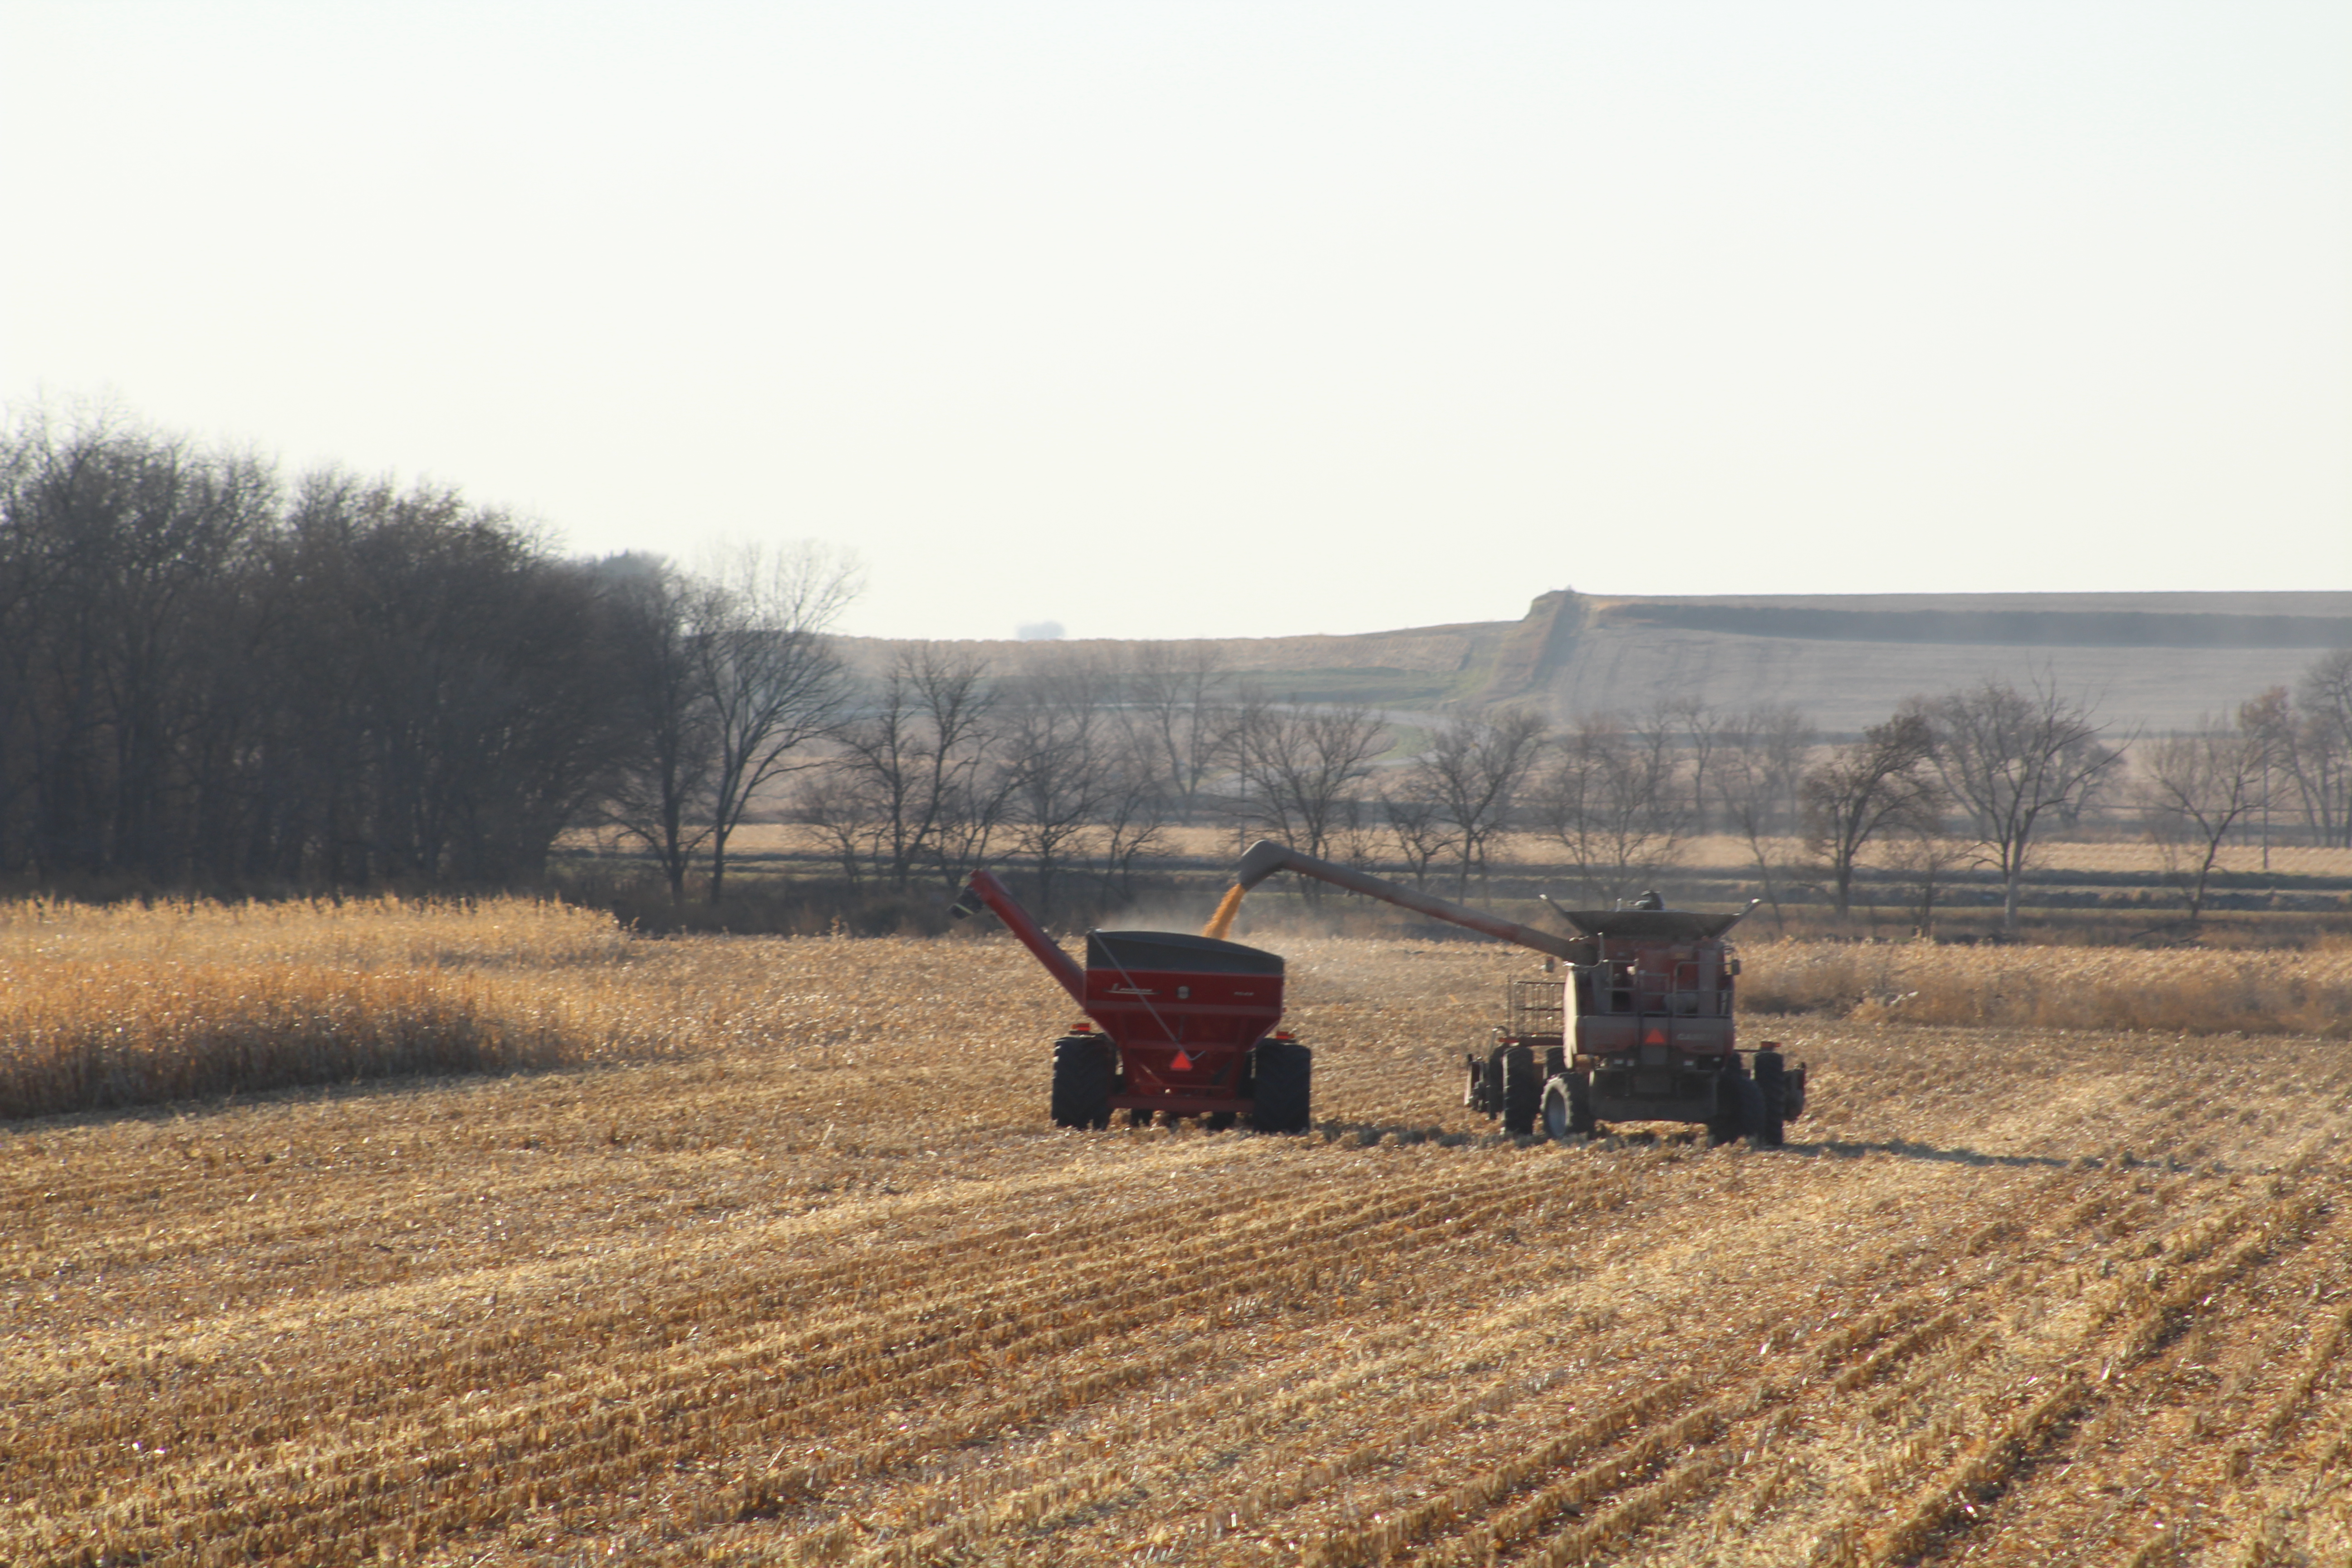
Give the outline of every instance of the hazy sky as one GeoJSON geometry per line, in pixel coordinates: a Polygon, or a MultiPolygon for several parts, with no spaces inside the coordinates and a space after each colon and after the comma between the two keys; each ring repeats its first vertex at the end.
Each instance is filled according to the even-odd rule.
{"type": "Polygon", "coordinates": [[[826,540],[859,552],[870,584],[847,629],[892,636],[990,637],[1051,618],[1076,636],[1267,635],[1517,617],[1535,594],[2352,587],[2352,5],[2329,3],[1475,3],[593,4],[0,0],[0,400],[107,398],[165,428],[254,446],[284,460],[441,479],[541,520],[572,550],[694,552],[710,539],[826,540]]]}

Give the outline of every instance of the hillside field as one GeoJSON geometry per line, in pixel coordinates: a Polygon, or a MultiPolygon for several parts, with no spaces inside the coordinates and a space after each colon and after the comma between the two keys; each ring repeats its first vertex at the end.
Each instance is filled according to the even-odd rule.
{"type": "MultiPolygon", "coordinates": [[[[551,1067],[499,1077],[406,1079],[0,1123],[0,1563],[940,1563],[2285,1564],[2352,1561],[2352,1062],[2342,1037],[2352,952],[2236,955],[2180,981],[2182,999],[2229,990],[2235,966],[2262,966],[2233,1005],[2298,997],[2300,1035],[2146,1019],[2137,1033],[2063,1027],[2032,997],[1966,1027],[1909,1024],[1893,1005],[1749,1016],[1742,1029],[1814,1064],[1813,1109],[1780,1152],[1710,1147],[1663,1128],[1574,1145],[1515,1144],[1459,1107],[1458,1066],[1523,957],[1490,945],[1260,936],[1292,961],[1292,1025],[1317,1051],[1317,1131],[1293,1138],[1166,1128],[1071,1133],[1046,1125],[1047,1046],[1070,1009],[1028,957],[1003,940],[612,940],[578,915],[494,905],[438,917],[390,907],[264,918],[201,910],[89,918],[17,910],[0,928],[0,980],[19,998],[71,964],[88,1008],[129,996],[120,1035],[170,1042],[177,997],[398,973],[422,994],[465,996],[491,1032],[537,1020],[551,1067]]],[[[2010,952],[1954,954],[1949,984],[2148,989],[2172,956],[2010,952]]],[[[1749,993],[1807,1006],[1801,943],[1745,946],[1749,993]]]]}

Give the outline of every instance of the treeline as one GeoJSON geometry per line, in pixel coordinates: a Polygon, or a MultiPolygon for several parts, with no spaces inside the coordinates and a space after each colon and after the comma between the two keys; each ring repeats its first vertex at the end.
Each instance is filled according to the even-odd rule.
{"type": "Polygon", "coordinates": [[[1133,644],[1110,659],[1073,649],[1006,677],[951,645],[906,645],[883,668],[853,672],[828,630],[858,589],[854,570],[819,551],[734,552],[693,573],[648,556],[569,560],[513,518],[448,490],[316,472],[288,480],[263,460],[114,422],[30,417],[0,433],[0,870],[37,878],[216,888],[518,884],[542,877],[563,834],[590,828],[647,857],[673,902],[725,898],[734,835],[753,810],[780,812],[814,832],[853,889],[898,895],[949,887],[983,861],[1017,860],[1048,919],[1082,887],[1095,904],[1123,901],[1179,824],[1215,824],[1470,892],[1506,834],[1539,836],[1589,900],[1620,899],[1659,879],[1702,833],[1734,837],[1774,905],[1798,887],[1845,910],[1863,867],[1903,873],[1926,921],[1959,867],[1996,870],[2011,921],[2035,846],[2094,811],[2126,814],[2159,844],[2193,916],[2224,846],[2256,826],[2326,845],[2352,844],[2352,649],[2319,658],[2299,680],[2178,737],[2112,737],[2085,703],[2051,687],[1992,683],[1911,702],[1856,740],[1830,742],[1794,708],[1727,712],[1696,699],[1554,725],[1521,710],[1461,715],[1402,731],[1368,707],[1287,700],[1218,666],[1211,644],[1133,644]]]}
{"type": "Polygon", "coordinates": [[[175,886],[506,885],[540,877],[561,834],[614,811],[661,742],[658,681],[679,678],[665,658],[690,641],[693,690],[668,694],[674,706],[714,707],[720,765],[694,780],[697,813],[719,812],[721,832],[787,751],[838,718],[841,691],[817,628],[763,621],[782,596],[820,616],[841,598],[840,574],[811,556],[769,563],[749,556],[688,595],[657,562],[565,560],[513,518],[431,485],[404,489],[326,470],[288,481],[267,461],[107,419],[66,423],[36,414],[0,435],[0,869],[40,878],[175,886]]]}
{"type": "Polygon", "coordinates": [[[823,836],[845,883],[893,890],[947,885],[991,857],[1024,861],[1047,908],[1066,880],[1086,877],[1107,902],[1130,894],[1137,863],[1164,850],[1171,825],[1208,822],[1272,835],[1318,856],[1401,868],[1419,884],[1438,877],[1466,896],[1505,834],[1536,835],[1587,900],[1609,902],[1661,879],[1701,834],[1727,834],[1744,846],[1762,893],[1775,904],[1799,889],[1847,913],[1864,868],[1900,875],[1925,925],[1962,868],[1994,871],[2011,926],[2032,856],[2053,832],[2077,832],[2094,812],[2132,824],[2159,846],[2194,917],[2223,847],[2257,823],[2320,845],[2346,842],[2352,750],[2352,650],[2315,660],[2294,692],[2271,690],[2194,734],[2112,739],[2088,704],[2049,684],[1990,682],[1910,702],[1853,741],[1828,742],[1804,713],[1784,706],[1732,713],[1690,699],[1638,713],[1589,713],[1559,729],[1524,710],[1461,715],[1405,739],[1413,754],[1396,759],[1399,736],[1370,708],[1278,700],[1220,667],[1206,645],[1140,644],[1111,658],[1076,651],[1022,679],[992,679],[987,666],[945,644],[903,647],[867,699],[830,735],[792,794],[791,816],[823,836]]]}

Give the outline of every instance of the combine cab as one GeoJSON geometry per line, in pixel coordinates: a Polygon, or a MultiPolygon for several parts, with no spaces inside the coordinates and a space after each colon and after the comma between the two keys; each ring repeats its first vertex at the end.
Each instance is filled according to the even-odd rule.
{"type": "Polygon", "coordinates": [[[1177,931],[1090,931],[1083,970],[1063,952],[991,873],[973,874],[954,910],[961,918],[984,907],[996,913],[1080,1006],[1087,1017],[1055,1044],[1051,1110],[1057,1126],[1105,1127],[1118,1110],[1140,1126],[1156,1115],[1202,1117],[1212,1128],[1229,1126],[1244,1115],[1261,1131],[1300,1131],[1309,1125],[1312,1052],[1278,1027],[1283,1009],[1284,962],[1281,956],[1242,944],[1177,931]]]}
{"type": "Polygon", "coordinates": [[[1788,1066],[1774,1042],[1754,1049],[1752,1072],[1734,1041],[1733,996],[1738,962],[1725,934],[1745,913],[1719,916],[1665,910],[1651,896],[1635,907],[1605,911],[1560,911],[1578,934],[1538,931],[1261,840],[1242,860],[1236,881],[1245,889],[1284,869],[1391,902],[1547,954],[1545,974],[1510,982],[1507,1019],[1484,1057],[1467,1057],[1465,1103],[1521,1135],[1541,1129],[1554,1138],[1592,1134],[1606,1121],[1666,1121],[1705,1124],[1717,1142],[1748,1134],[1768,1147],[1781,1143],[1784,1124],[1804,1110],[1806,1068],[1788,1066]]]}

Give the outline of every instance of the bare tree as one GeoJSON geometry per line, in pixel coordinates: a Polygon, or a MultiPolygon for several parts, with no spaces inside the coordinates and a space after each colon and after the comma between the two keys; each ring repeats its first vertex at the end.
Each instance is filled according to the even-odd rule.
{"type": "Polygon", "coordinates": [[[2284,687],[2273,687],[2241,706],[2240,729],[2258,737],[2263,745],[2265,786],[2262,812],[2266,868],[2271,805],[2277,797],[2268,786],[2275,774],[2290,783],[2305,825],[2314,841],[2326,846],[2352,842],[2352,648],[2322,656],[2305,670],[2293,695],[2284,687]]]}
{"type": "Polygon", "coordinates": [[[1806,773],[1803,786],[1810,847],[1828,864],[1835,910],[1842,919],[1850,914],[1853,878],[1862,852],[1881,830],[1906,821],[1920,826],[1932,822],[1937,802],[1926,771],[1934,751],[1934,731],[1923,714],[1915,710],[1897,713],[1885,723],[1865,729],[1862,741],[1834,749],[1830,757],[1806,773]]]}
{"type": "Polygon", "coordinates": [[[1602,901],[1624,898],[1674,862],[1689,830],[1690,812],[1669,736],[1661,731],[1633,731],[1618,716],[1602,714],[1580,718],[1558,744],[1559,761],[1536,789],[1534,805],[1542,821],[1562,846],[1589,895],[1602,901]]]}
{"type": "Polygon", "coordinates": [[[2311,820],[2323,843],[2352,847],[2352,647],[2325,653],[2303,672],[2296,688],[2303,762],[2297,776],[2307,800],[2311,820]]]}
{"type": "Polygon", "coordinates": [[[688,870],[711,833],[710,789],[719,757],[716,715],[698,641],[714,607],[711,590],[656,556],[628,555],[604,563],[620,641],[618,667],[624,684],[617,693],[630,745],[605,804],[604,820],[622,836],[644,845],[660,868],[674,905],[683,901],[688,870]]]}
{"type": "Polygon", "coordinates": [[[1697,696],[1687,696],[1662,701],[1653,720],[1654,728],[1679,727],[1683,736],[1691,805],[1691,831],[1696,834],[1706,833],[1710,796],[1708,785],[1715,758],[1731,726],[1731,719],[1697,696]]]}
{"type": "Polygon", "coordinates": [[[839,864],[845,881],[854,889],[861,883],[869,858],[877,858],[878,825],[886,816],[873,791],[870,780],[836,760],[805,772],[795,789],[789,813],[790,821],[815,829],[839,864]]]}
{"type": "Polygon", "coordinates": [[[1453,829],[1450,840],[1458,856],[1457,897],[1465,896],[1473,871],[1485,878],[1491,842],[1506,827],[1517,795],[1540,758],[1549,728],[1542,717],[1528,711],[1508,711],[1496,718],[1459,717],[1444,725],[1412,763],[1425,795],[1438,803],[1453,829]]]}
{"type": "Polygon", "coordinates": [[[1370,770],[1370,763],[1390,744],[1387,729],[1368,707],[1357,706],[1314,708],[1254,697],[1246,700],[1235,727],[1235,755],[1247,812],[1262,826],[1293,847],[1321,858],[1328,855],[1346,802],[1370,770]]]}
{"type": "Polygon", "coordinates": [[[709,789],[711,807],[709,902],[721,900],[729,840],[761,792],[783,776],[817,760],[807,753],[813,743],[835,732],[844,717],[848,696],[844,673],[825,634],[858,592],[861,581],[856,565],[815,545],[803,543],[772,555],[754,544],[719,552],[709,574],[712,590],[697,648],[718,741],[709,789]]]}
{"type": "Polygon", "coordinates": [[[941,864],[941,834],[987,763],[994,695],[987,685],[985,663],[940,645],[924,643],[899,650],[869,710],[842,728],[842,766],[861,780],[860,797],[875,814],[871,835],[881,874],[903,891],[919,866],[941,864]]]}
{"type": "Polygon", "coordinates": [[[1424,887],[1431,862],[1451,847],[1453,837],[1447,826],[1443,804],[1429,792],[1427,781],[1410,773],[1400,783],[1383,785],[1377,795],[1382,821],[1394,846],[1412,874],[1416,887],[1424,887]]]}
{"type": "Polygon", "coordinates": [[[2189,921],[2199,921],[2207,898],[2209,882],[2225,838],[2259,805],[2266,766],[2266,740],[2260,728],[2262,716],[2249,703],[2244,721],[2231,731],[2210,718],[2201,719],[2198,731],[2168,736],[2143,743],[2138,759],[2140,804],[2151,837],[2164,855],[2168,877],[2182,893],[2189,921]]]}
{"type": "Polygon", "coordinates": [[[1009,683],[1003,693],[1003,721],[999,736],[1006,785],[1006,826],[1016,846],[1031,858],[1038,887],[1038,916],[1042,922],[1052,920],[1057,879],[1082,853],[1116,787],[1110,743],[1112,728],[1105,707],[1102,673],[1088,665],[1069,660],[1050,670],[1009,683]]]}
{"type": "Polygon", "coordinates": [[[2264,872],[2270,871],[2274,776],[2283,772],[2292,780],[2302,773],[2297,718],[2286,688],[2274,686],[2241,705],[2238,716],[2238,731],[2253,741],[2258,755],[2258,784],[2252,811],[2258,815],[2261,865],[2264,872]]]}
{"type": "Polygon", "coordinates": [[[2101,729],[2086,705],[2066,697],[2045,677],[2022,692],[2006,682],[1995,680],[1941,698],[1926,710],[1936,731],[1936,767],[1951,797],[1968,815],[1983,858],[2000,872],[2004,881],[2003,928],[2016,929],[2021,887],[2038,830],[2046,816],[2080,811],[2115,770],[2124,752],[2100,742],[2101,729]]]}
{"type": "Polygon", "coordinates": [[[1137,647],[1128,681],[1128,700],[1139,731],[1148,741],[1164,776],[1172,808],[1189,819],[1197,815],[1200,793],[1208,779],[1230,761],[1236,713],[1225,696],[1229,679],[1214,644],[1148,642],[1137,647]]]}
{"type": "Polygon", "coordinates": [[[1892,831],[1884,851],[1886,865],[1908,889],[1908,911],[1916,931],[1922,938],[1932,938],[1939,897],[1946,889],[1952,872],[1968,862],[1973,852],[1971,845],[1947,836],[1932,816],[1908,817],[1890,825],[1892,831]]]}
{"type": "Polygon", "coordinates": [[[1729,829],[1740,837],[1759,874],[1777,925],[1786,925],[1775,874],[1785,870],[1779,860],[1780,832],[1793,822],[1790,815],[1801,794],[1802,778],[1818,737],[1811,721],[1800,710],[1786,705],[1756,708],[1722,730],[1712,770],[1717,799],[1729,829]]]}
{"type": "Polygon", "coordinates": [[[1110,755],[1100,815],[1103,840],[1101,859],[1104,891],[1119,898],[1132,898],[1135,864],[1139,858],[1159,851],[1175,799],[1150,731],[1129,721],[1111,725],[1110,755]]]}

